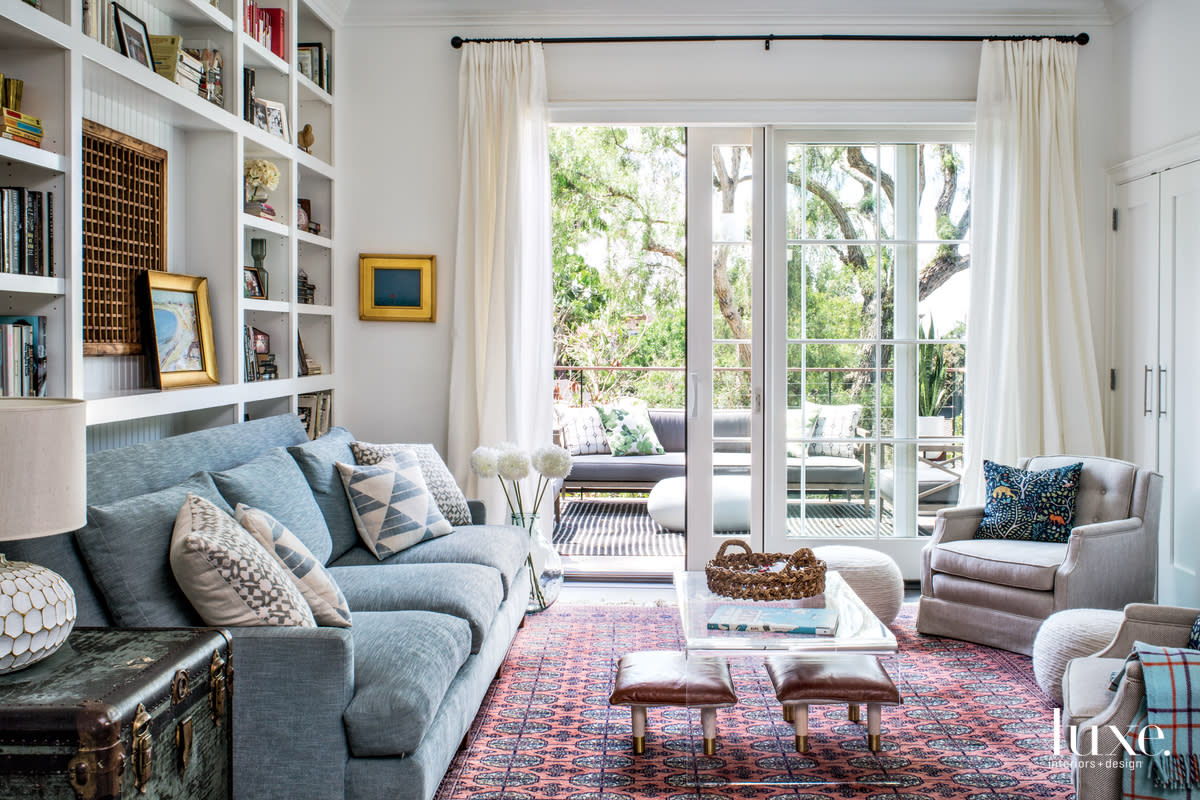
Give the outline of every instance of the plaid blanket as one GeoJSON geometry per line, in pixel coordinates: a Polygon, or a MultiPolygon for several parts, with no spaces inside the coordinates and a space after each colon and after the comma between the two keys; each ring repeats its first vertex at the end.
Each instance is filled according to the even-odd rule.
{"type": "Polygon", "coordinates": [[[1123,797],[1127,800],[1145,800],[1149,798],[1200,798],[1200,651],[1158,646],[1135,642],[1135,649],[1142,665],[1147,697],[1126,734],[1132,738],[1145,727],[1156,727],[1158,734],[1150,733],[1144,739],[1148,753],[1129,760],[1123,787],[1123,797]]]}

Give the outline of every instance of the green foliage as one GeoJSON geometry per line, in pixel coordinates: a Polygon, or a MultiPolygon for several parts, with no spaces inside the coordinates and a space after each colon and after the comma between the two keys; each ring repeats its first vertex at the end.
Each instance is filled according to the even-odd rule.
{"type": "MultiPolygon", "coordinates": [[[[943,346],[934,344],[919,345],[918,374],[918,416],[936,416],[949,400],[951,393],[949,366],[943,346]]],[[[931,318],[927,329],[923,326],[918,326],[919,339],[924,340],[937,340],[933,318],[931,318]]]]}

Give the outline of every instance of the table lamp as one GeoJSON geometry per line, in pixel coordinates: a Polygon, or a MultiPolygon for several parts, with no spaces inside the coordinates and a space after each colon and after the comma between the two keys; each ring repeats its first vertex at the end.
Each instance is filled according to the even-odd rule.
{"type": "Polygon", "coordinates": [[[85,402],[81,400],[33,398],[0,398],[0,629],[0,674],[18,671],[52,654],[63,644],[74,626],[76,615],[74,592],[63,578],[49,569],[25,562],[9,562],[2,554],[4,542],[51,535],[79,529],[86,523],[86,485],[85,402]]]}

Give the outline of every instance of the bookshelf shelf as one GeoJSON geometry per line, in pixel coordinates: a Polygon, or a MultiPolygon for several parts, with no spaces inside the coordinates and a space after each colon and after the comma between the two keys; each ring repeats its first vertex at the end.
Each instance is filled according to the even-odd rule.
{"type": "Polygon", "coordinates": [[[245,227],[283,237],[289,236],[289,228],[282,223],[242,212],[242,223],[245,227]]]}
{"type": "Polygon", "coordinates": [[[241,121],[240,126],[247,140],[270,152],[269,158],[291,159],[296,148],[285,140],[247,122],[241,121]]]}
{"type": "Polygon", "coordinates": [[[64,278],[0,273],[0,293],[9,294],[37,295],[58,297],[66,294],[66,282],[64,278]]]}
{"type": "Polygon", "coordinates": [[[335,174],[335,169],[329,164],[321,160],[310,154],[302,152],[297,149],[295,155],[296,160],[302,171],[307,171],[324,178],[332,180],[335,174]]]}
{"type": "Polygon", "coordinates": [[[299,304],[296,306],[298,314],[305,316],[309,315],[316,316],[330,317],[334,315],[334,306],[309,304],[299,304]]]}
{"type": "Polygon", "coordinates": [[[300,90],[300,102],[315,101],[329,105],[333,105],[333,100],[332,95],[320,87],[302,74],[297,73],[296,80],[298,89],[300,90]]]}
{"type": "Polygon", "coordinates": [[[283,77],[290,74],[290,65],[253,39],[243,31],[238,36],[243,48],[245,65],[256,69],[263,68],[268,68],[273,70],[283,77]]]}
{"type": "Polygon", "coordinates": [[[214,6],[204,0],[158,0],[157,5],[160,11],[182,25],[193,26],[200,24],[207,25],[214,25],[224,31],[230,33],[233,29],[233,20],[227,15],[214,6]]]}
{"type": "Polygon", "coordinates": [[[42,169],[50,173],[65,173],[67,168],[67,159],[58,153],[6,139],[0,138],[0,163],[7,162],[12,162],[42,169]]]}
{"type": "Polygon", "coordinates": [[[289,303],[281,301],[276,301],[247,298],[243,300],[243,310],[253,312],[261,312],[286,314],[290,309],[289,303]]]}
{"type": "Polygon", "coordinates": [[[28,48],[66,50],[73,32],[67,25],[52,16],[26,4],[11,2],[6,4],[0,27],[0,49],[16,48],[28,48]]]}
{"type": "Polygon", "coordinates": [[[296,233],[299,242],[327,249],[332,249],[334,245],[332,237],[330,237],[313,234],[306,231],[297,230],[296,233]]]}

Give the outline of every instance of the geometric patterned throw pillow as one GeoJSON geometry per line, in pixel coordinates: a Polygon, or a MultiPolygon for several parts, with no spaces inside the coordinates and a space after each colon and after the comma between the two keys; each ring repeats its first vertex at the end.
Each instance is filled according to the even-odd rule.
{"type": "Polygon", "coordinates": [[[259,542],[226,513],[207,500],[189,493],[177,516],[170,547],[170,565],[179,585],[206,624],[212,626],[291,626],[314,627],[315,622],[309,605],[289,574],[259,542]]]}
{"type": "Polygon", "coordinates": [[[612,405],[596,405],[595,408],[603,424],[609,448],[613,456],[659,455],[665,452],[653,428],[645,402],[635,398],[622,398],[612,405]]]}
{"type": "MultiPolygon", "coordinates": [[[[805,404],[806,413],[813,419],[813,439],[842,439],[857,438],[857,425],[862,413],[862,404],[824,405],[809,402],[805,404]]],[[[848,442],[814,442],[808,450],[811,455],[854,458],[858,445],[848,442]]]]}
{"type": "Polygon", "coordinates": [[[390,456],[409,450],[417,456],[422,476],[429,491],[433,496],[442,514],[452,526],[472,525],[473,521],[465,496],[437,451],[431,444],[374,444],[362,442],[352,442],[350,446],[357,463],[361,465],[377,464],[390,456]]]}
{"type": "Polygon", "coordinates": [[[983,517],[974,538],[983,539],[1010,539],[1065,543],[1070,538],[1075,512],[1075,504],[1083,463],[1034,472],[984,460],[987,494],[983,517]]]}
{"type": "Polygon", "coordinates": [[[610,453],[607,437],[600,415],[594,407],[577,408],[558,404],[554,406],[557,423],[562,435],[562,445],[572,455],[598,455],[610,453]]]}
{"type": "Polygon", "coordinates": [[[442,514],[425,484],[416,455],[410,450],[387,458],[375,465],[348,465],[336,461],[336,466],[342,479],[360,537],[366,546],[381,560],[423,541],[450,533],[453,528],[442,514]]]}
{"type": "Polygon", "coordinates": [[[348,603],[338,584],[302,541],[269,513],[238,503],[235,512],[236,521],[251,534],[286,568],[310,607],[317,625],[335,627],[350,627],[352,623],[348,603]]]}

